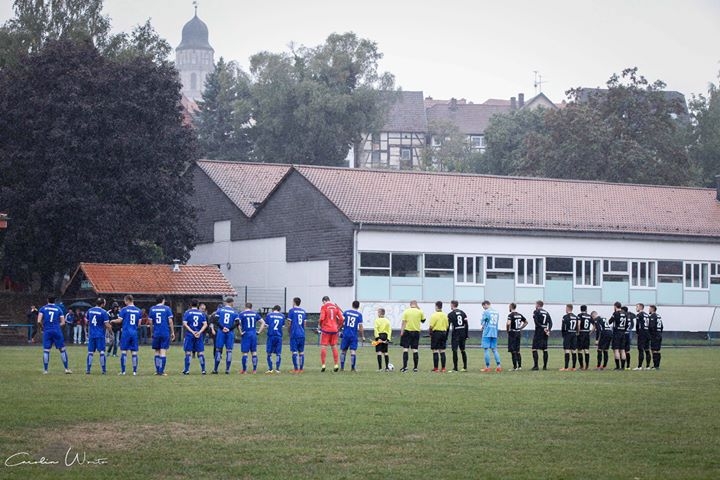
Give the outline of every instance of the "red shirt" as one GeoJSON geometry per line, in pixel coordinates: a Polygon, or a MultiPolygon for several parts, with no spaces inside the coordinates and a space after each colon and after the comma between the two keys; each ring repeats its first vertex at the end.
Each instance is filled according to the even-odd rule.
{"type": "Polygon", "coordinates": [[[340,327],[343,323],[344,319],[340,308],[335,304],[331,302],[326,302],[321,308],[319,323],[319,326],[322,332],[332,334],[338,333],[340,327]]]}

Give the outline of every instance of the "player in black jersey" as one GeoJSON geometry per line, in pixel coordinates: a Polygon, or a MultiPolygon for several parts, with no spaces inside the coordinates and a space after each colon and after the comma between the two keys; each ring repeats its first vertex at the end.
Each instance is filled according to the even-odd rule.
{"type": "Polygon", "coordinates": [[[613,349],[616,366],[615,370],[625,370],[625,360],[626,362],[625,352],[626,332],[628,328],[628,321],[627,314],[622,310],[622,306],[620,302],[614,302],[614,313],[608,321],[609,324],[613,326],[613,330],[612,349],[613,349]]]}
{"type": "Polygon", "coordinates": [[[517,306],[514,302],[509,305],[509,314],[507,318],[506,328],[508,335],[508,351],[511,353],[514,371],[522,370],[522,361],[520,352],[521,332],[528,324],[528,323],[524,316],[516,311],[517,306]]]}
{"type": "Polygon", "coordinates": [[[590,357],[589,353],[590,343],[590,333],[593,327],[593,321],[591,315],[587,313],[587,305],[581,305],[580,310],[580,314],[578,314],[578,358],[580,366],[580,369],[588,370],[590,357]]]}
{"type": "Polygon", "coordinates": [[[577,357],[577,352],[578,318],[573,312],[573,304],[566,304],[566,313],[562,320],[561,330],[563,338],[563,342],[565,366],[559,370],[562,371],[569,371],[569,362],[572,354],[572,371],[576,371],[577,357]]]}
{"type": "Polygon", "coordinates": [[[633,370],[643,370],[643,359],[646,363],[646,368],[649,368],[651,358],[649,329],[648,331],[649,315],[644,311],[645,305],[639,302],[636,306],[636,311],[635,326],[637,337],[638,359],[638,366],[633,370]]]}
{"type": "Polygon", "coordinates": [[[631,354],[632,331],[634,327],[635,313],[629,311],[627,306],[623,306],[622,309],[627,315],[628,321],[626,333],[625,348],[625,357],[626,355],[625,369],[630,370],[631,354]]]}
{"type": "Polygon", "coordinates": [[[544,302],[539,299],[536,303],[536,308],[533,314],[535,329],[532,346],[532,352],[534,364],[532,370],[538,371],[538,350],[543,350],[543,370],[547,370],[548,356],[547,348],[548,340],[552,327],[552,319],[550,315],[544,308],[544,302]]]}
{"type": "Polygon", "coordinates": [[[466,313],[458,308],[458,300],[451,300],[451,311],[448,315],[449,325],[452,332],[451,341],[451,345],[453,361],[453,371],[458,372],[458,356],[457,352],[459,347],[461,353],[463,364],[462,372],[467,371],[467,355],[465,349],[466,343],[469,333],[466,313]]]}
{"type": "Polygon", "coordinates": [[[648,329],[650,337],[650,346],[652,353],[653,367],[650,369],[660,369],[661,354],[660,351],[661,350],[663,326],[662,317],[657,312],[657,307],[654,305],[650,305],[649,310],[650,312],[648,325],[648,329]]]}
{"type": "Polygon", "coordinates": [[[608,322],[605,318],[599,316],[597,312],[593,311],[591,315],[594,324],[597,349],[597,370],[603,370],[607,367],[608,359],[608,351],[613,337],[611,328],[608,322]]]}

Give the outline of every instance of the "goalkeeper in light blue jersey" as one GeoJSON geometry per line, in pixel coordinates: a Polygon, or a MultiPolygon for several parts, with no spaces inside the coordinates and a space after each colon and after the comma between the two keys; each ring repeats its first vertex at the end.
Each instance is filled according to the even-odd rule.
{"type": "Polygon", "coordinates": [[[481,319],[482,339],[482,347],[485,351],[484,355],[486,367],[481,371],[486,372],[490,372],[490,350],[492,350],[495,359],[496,367],[496,372],[502,372],[500,357],[497,348],[498,326],[500,317],[498,312],[491,307],[491,303],[486,299],[482,304],[484,311],[481,319]]]}

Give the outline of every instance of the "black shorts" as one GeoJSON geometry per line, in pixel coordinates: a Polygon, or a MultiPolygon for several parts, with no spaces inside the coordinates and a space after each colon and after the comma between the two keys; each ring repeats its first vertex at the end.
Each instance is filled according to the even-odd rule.
{"type": "Polygon", "coordinates": [[[467,337],[465,331],[460,331],[460,332],[452,334],[451,340],[451,344],[452,350],[456,350],[460,347],[460,350],[465,350],[466,342],[467,337]]]}
{"type": "Polygon", "coordinates": [[[431,334],[431,350],[445,350],[447,346],[447,333],[444,331],[433,331],[431,334]]]}
{"type": "Polygon", "coordinates": [[[620,331],[618,332],[614,332],[612,338],[612,350],[625,350],[626,340],[627,336],[626,336],[625,332],[620,331]]]}
{"type": "Polygon", "coordinates": [[[598,342],[598,350],[608,350],[613,339],[612,334],[608,333],[606,334],[601,334],[600,338],[598,342]]]}
{"type": "Polygon", "coordinates": [[[548,339],[548,335],[546,335],[544,331],[535,331],[532,344],[532,350],[547,350],[548,339]]]}
{"type": "Polygon", "coordinates": [[[577,333],[566,333],[563,338],[563,350],[577,350],[577,333]]]}
{"type": "Polygon", "coordinates": [[[375,351],[379,353],[387,353],[388,351],[388,343],[384,342],[380,342],[375,345],[375,351]]]}
{"type": "Polygon", "coordinates": [[[577,349],[580,350],[589,350],[590,346],[590,336],[589,332],[580,332],[578,335],[577,345],[577,349]]]}
{"type": "Polygon", "coordinates": [[[625,337],[625,351],[629,352],[631,348],[631,343],[632,337],[630,334],[626,333],[625,337]]]}
{"type": "Polygon", "coordinates": [[[418,349],[420,336],[420,331],[404,331],[401,337],[400,342],[402,348],[418,349]]]}
{"type": "Polygon", "coordinates": [[[508,352],[517,352],[520,350],[521,336],[521,331],[509,331],[508,334],[508,352]]]}
{"type": "Polygon", "coordinates": [[[649,334],[645,333],[639,333],[637,339],[637,348],[642,351],[651,349],[650,348],[650,339],[649,334]]]}
{"type": "Polygon", "coordinates": [[[650,346],[651,350],[655,351],[659,351],[661,348],[662,340],[662,336],[660,335],[655,335],[657,336],[652,336],[650,339],[650,346]]]}

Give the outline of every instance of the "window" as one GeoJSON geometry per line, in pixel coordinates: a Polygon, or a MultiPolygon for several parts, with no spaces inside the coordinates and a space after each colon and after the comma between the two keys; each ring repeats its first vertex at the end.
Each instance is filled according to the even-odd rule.
{"type": "Polygon", "coordinates": [[[392,256],[392,269],[391,267],[392,277],[420,277],[420,255],[414,254],[394,254],[392,256]]]}
{"type": "Polygon", "coordinates": [[[614,282],[628,282],[628,261],[612,260],[603,260],[603,281],[614,282]]]}
{"type": "Polygon", "coordinates": [[[720,263],[713,263],[711,264],[710,265],[710,284],[720,284],[720,263]]]}
{"type": "Polygon", "coordinates": [[[580,287],[597,287],[601,286],[601,261],[594,259],[575,259],[575,286],[580,287]]]}
{"type": "Polygon", "coordinates": [[[360,276],[373,276],[388,277],[390,274],[390,253],[360,252],[360,276]]]}
{"type": "Polygon", "coordinates": [[[685,289],[708,289],[708,275],[709,263],[695,263],[687,262],[684,264],[685,274],[685,289]]]}
{"type": "Polygon", "coordinates": [[[401,148],[400,151],[400,159],[404,161],[410,161],[412,158],[412,152],[410,148],[401,148]]]}
{"type": "Polygon", "coordinates": [[[683,262],[679,261],[657,261],[657,279],[658,283],[677,283],[679,284],[683,282],[683,262]]]}
{"type": "Polygon", "coordinates": [[[454,259],[453,255],[433,254],[424,254],[425,265],[424,276],[427,278],[452,278],[454,273],[453,266],[454,259]]]}
{"type": "Polygon", "coordinates": [[[542,286],[544,277],[543,266],[544,262],[544,258],[518,258],[517,261],[517,278],[516,276],[517,285],[542,286]]]}
{"type": "Polygon", "coordinates": [[[546,265],[546,280],[571,280],[573,275],[573,259],[568,257],[547,257],[545,261],[546,265]]]}
{"type": "Polygon", "coordinates": [[[656,261],[631,261],[631,283],[632,287],[639,287],[654,288],[656,285],[656,261]]]}
{"type": "Polygon", "coordinates": [[[431,141],[431,145],[434,147],[438,147],[442,146],[442,139],[436,136],[432,136],[431,141]]]}
{"type": "Polygon", "coordinates": [[[480,149],[485,147],[484,137],[482,136],[470,136],[470,141],[472,148],[476,149],[480,149]]]}
{"type": "Polygon", "coordinates": [[[483,268],[484,264],[484,257],[480,256],[462,256],[458,255],[455,259],[455,280],[456,284],[483,284],[484,282],[483,268]]]}
{"type": "Polygon", "coordinates": [[[486,263],[486,275],[488,279],[514,279],[514,259],[511,257],[500,257],[488,256],[486,263]]]}

